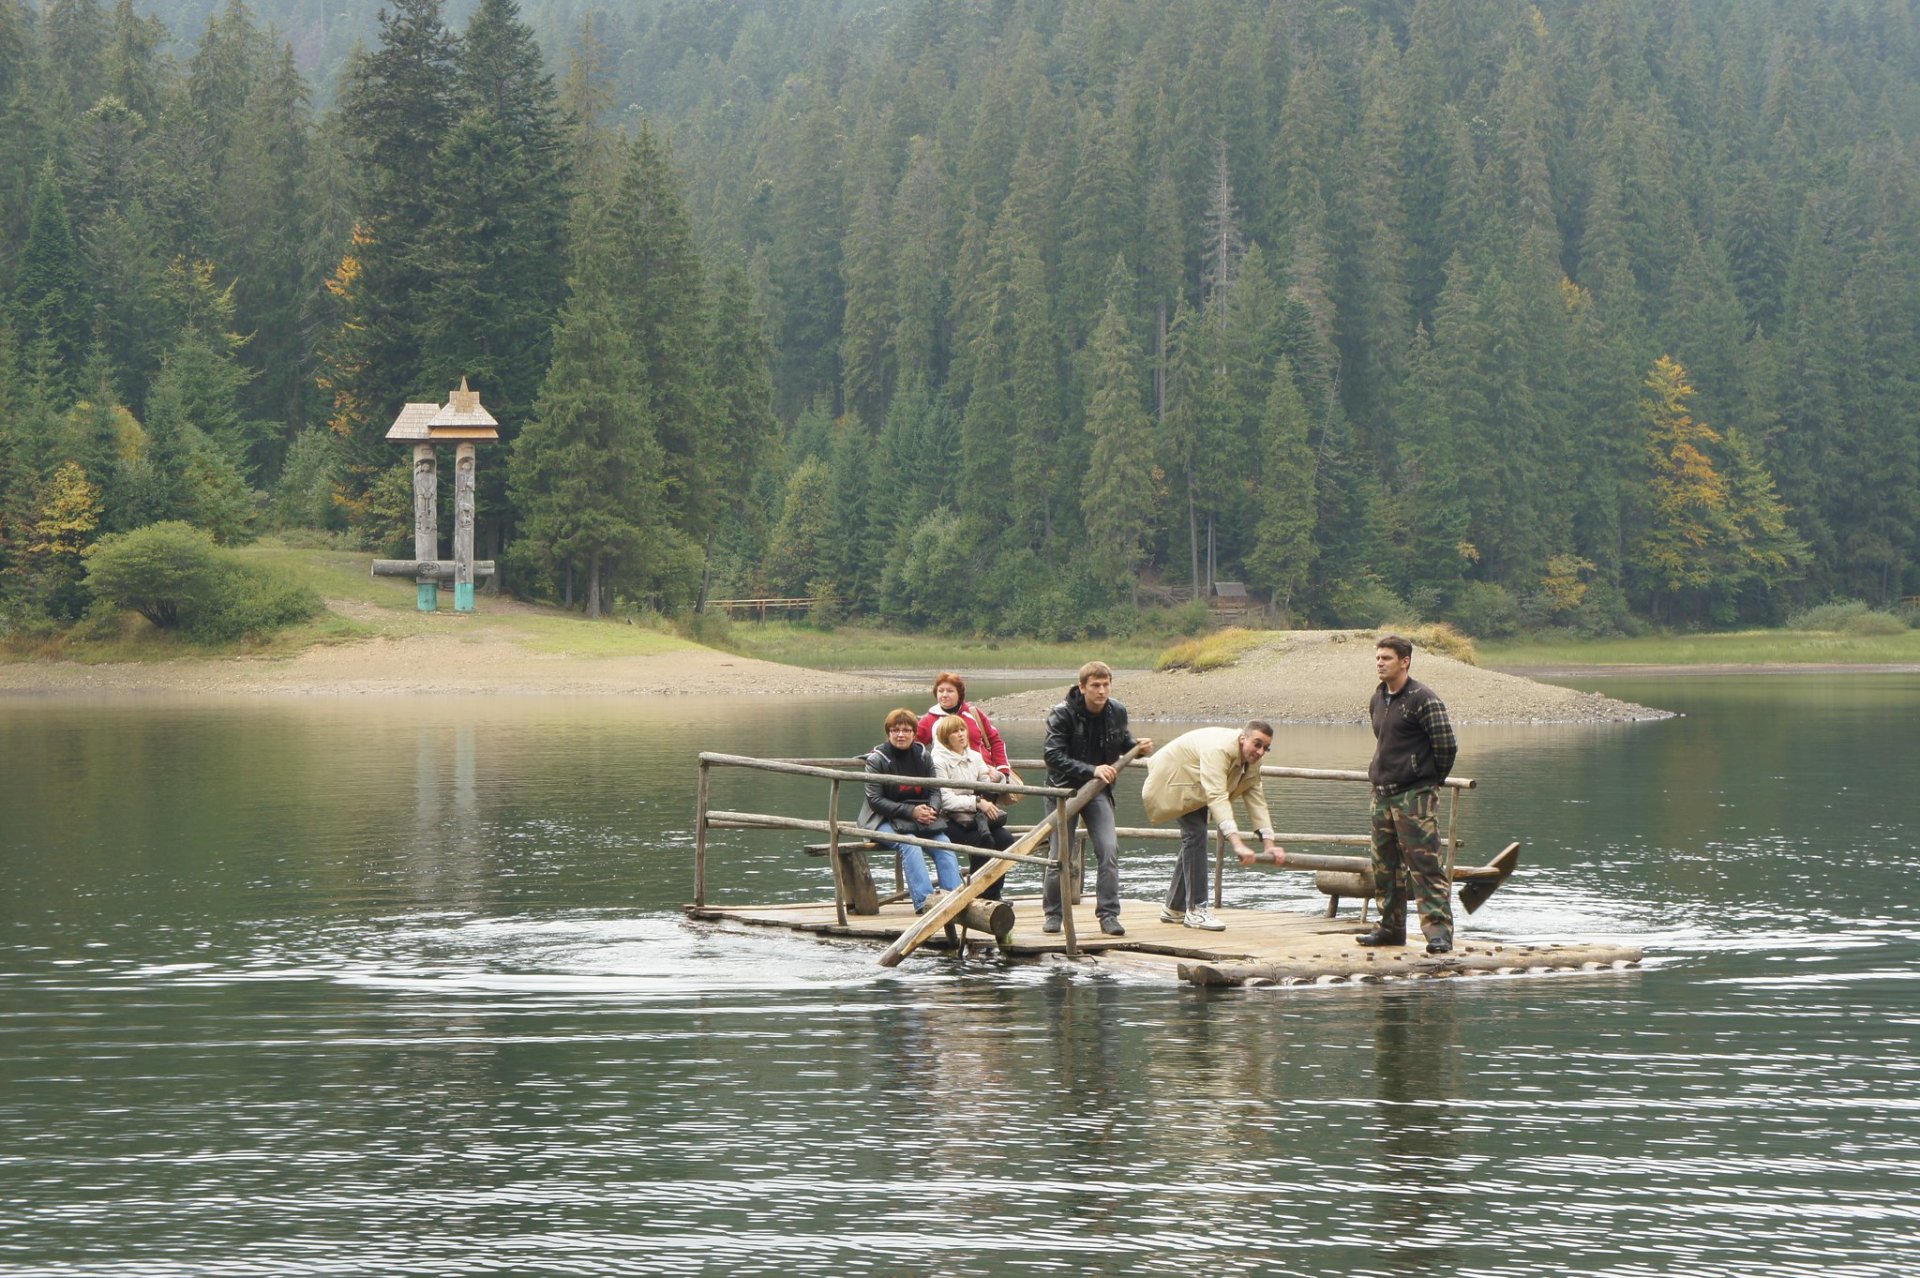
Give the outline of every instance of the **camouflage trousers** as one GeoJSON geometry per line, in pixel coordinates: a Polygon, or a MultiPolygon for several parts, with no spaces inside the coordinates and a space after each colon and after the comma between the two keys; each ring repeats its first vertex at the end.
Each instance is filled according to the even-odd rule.
{"type": "Polygon", "coordinates": [[[1405,927],[1408,879],[1412,880],[1421,929],[1428,940],[1452,938],[1451,881],[1437,827],[1438,791],[1432,786],[1388,794],[1374,790],[1370,809],[1372,850],[1371,861],[1382,927],[1405,927]]]}

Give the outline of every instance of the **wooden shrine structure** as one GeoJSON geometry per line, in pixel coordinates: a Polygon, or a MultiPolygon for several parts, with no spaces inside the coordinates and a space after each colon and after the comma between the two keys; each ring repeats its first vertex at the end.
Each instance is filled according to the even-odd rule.
{"type": "MultiPolygon", "coordinates": [[[[1623,970],[1639,963],[1640,950],[1610,945],[1518,945],[1483,941],[1456,931],[1453,953],[1429,957],[1420,949],[1365,949],[1354,944],[1374,897],[1370,856],[1293,849],[1369,845],[1367,834],[1276,833],[1275,840],[1289,849],[1282,870],[1311,872],[1328,905],[1324,914],[1224,908],[1227,841],[1215,835],[1213,900],[1225,932],[1207,932],[1160,920],[1159,901],[1123,901],[1124,937],[1102,935],[1081,899],[1083,835],[1064,836],[1071,818],[1105,786],[1096,779],[1075,790],[1003,783],[940,783],[947,786],[1055,799],[1055,809],[1031,825],[1007,827],[1019,837],[1005,853],[956,845],[954,851],[993,857],[957,890],[932,898],[924,914],[915,915],[894,871],[894,890],[884,895],[871,876],[868,851],[894,856],[876,840],[928,847],[935,841],[863,828],[839,815],[843,786],[865,787],[861,759],[766,759],[707,752],[699,755],[693,900],[684,910],[690,918],[791,930],[880,944],[879,964],[892,967],[923,945],[966,953],[969,932],[980,933],[1002,954],[1013,959],[1086,958],[1200,985],[1261,983],[1306,984],[1518,972],[1623,970]],[[710,900],[711,830],[786,830],[827,836],[804,850],[827,859],[834,889],[832,902],[721,905],[710,900]],[[714,770],[737,769],[814,778],[828,783],[825,820],[712,807],[714,770]],[[1060,870],[1065,905],[1059,934],[1042,933],[1039,900],[989,901],[982,894],[1021,864],[1060,870]],[[1346,898],[1362,902],[1358,918],[1340,916],[1338,906],[1346,898]]],[[[1512,841],[1484,865],[1459,865],[1461,804],[1477,782],[1457,776],[1446,781],[1445,846],[1448,870],[1469,915],[1482,906],[1518,867],[1520,844],[1512,841]]],[[[1266,765],[1262,776],[1291,784],[1367,782],[1362,771],[1266,765]]],[[[1177,827],[1121,827],[1121,844],[1181,838],[1177,827]]],[[[1016,768],[1043,768],[1039,760],[1014,760],[1016,768]]]]}
{"type": "Polygon", "coordinates": [[[481,405],[479,393],[469,389],[465,377],[446,405],[406,403],[385,436],[388,440],[413,445],[414,558],[406,560],[374,560],[373,576],[410,577],[416,581],[418,611],[436,612],[441,582],[452,582],[455,612],[474,612],[475,582],[493,576],[494,562],[474,560],[476,444],[499,440],[498,423],[481,405]],[[453,559],[439,559],[437,446],[446,442],[455,446],[453,559]]]}

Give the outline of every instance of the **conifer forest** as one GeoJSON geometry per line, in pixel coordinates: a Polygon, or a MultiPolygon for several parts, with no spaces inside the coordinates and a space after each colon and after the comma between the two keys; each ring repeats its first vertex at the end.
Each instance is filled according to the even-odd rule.
{"type": "Polygon", "coordinates": [[[383,555],[412,545],[411,456],[384,435],[405,402],[444,401],[464,376],[502,427],[479,461],[479,546],[507,592],[585,610],[692,611],[710,597],[812,596],[820,613],[898,626],[1057,638],[1125,632],[1140,615],[1239,581],[1286,624],[1364,626],[1417,615],[1479,633],[1767,624],[1830,599],[1896,604],[1920,585],[1920,0],[385,0],[0,0],[0,628],[72,625],[92,607],[89,547],[155,524],[186,524],[225,546],[276,533],[383,555]]]}

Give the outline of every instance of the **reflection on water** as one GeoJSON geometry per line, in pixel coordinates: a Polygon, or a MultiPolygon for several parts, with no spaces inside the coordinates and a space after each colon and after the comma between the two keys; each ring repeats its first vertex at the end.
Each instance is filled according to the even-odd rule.
{"type": "MultiPolygon", "coordinates": [[[[1688,716],[1629,728],[1472,729],[1462,765],[1484,783],[1463,816],[1473,850],[1525,839],[1523,870],[1466,928],[1511,939],[1599,938],[1649,946],[1656,959],[1641,973],[1344,989],[1203,991],[984,957],[878,968],[866,948],[688,923],[694,751],[849,755],[871,744],[887,702],[0,702],[0,1275],[579,1274],[1887,1275],[1920,1258],[1920,924],[1903,779],[1920,770],[1920,680],[1876,678],[1615,682],[1607,691],[1688,716]]],[[[715,896],[742,901],[825,894],[825,867],[775,834],[726,831],[715,843],[715,896]]],[[[1328,788],[1275,795],[1289,828],[1361,828],[1358,795],[1328,788]]],[[[1285,761],[1349,767],[1367,754],[1359,729],[1281,730],[1285,761]]],[[[718,804],[812,812],[823,800],[806,782],[729,776],[718,804]]],[[[1233,903],[1318,911],[1302,875],[1229,875],[1233,903]]],[[[1163,884],[1172,850],[1127,849],[1128,884],[1163,884]]],[[[1038,753],[1038,724],[1014,724],[1015,753],[1038,753]]]]}

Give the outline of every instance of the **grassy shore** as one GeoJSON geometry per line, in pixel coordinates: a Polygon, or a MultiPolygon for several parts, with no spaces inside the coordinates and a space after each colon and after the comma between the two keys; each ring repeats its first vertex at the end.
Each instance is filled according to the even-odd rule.
{"type": "MultiPolygon", "coordinates": [[[[900,631],[850,624],[824,629],[789,621],[711,620],[699,629],[704,645],[679,632],[664,618],[645,616],[590,621],[576,612],[482,595],[477,612],[458,619],[462,636],[509,641],[526,651],[594,659],[649,655],[714,647],[766,661],[828,671],[926,671],[950,667],[975,676],[1001,671],[1064,671],[1096,657],[1122,669],[1147,670],[1186,636],[1160,629],[1127,637],[1064,642],[900,631]]],[[[419,614],[412,582],[370,577],[366,552],[294,547],[268,538],[239,552],[311,586],[330,606],[311,621],[258,641],[212,647],[175,633],[160,632],[131,616],[116,634],[91,625],[76,635],[12,642],[0,651],[0,660],[62,660],[90,664],[254,656],[291,656],[318,646],[447,633],[449,596],[438,615],[419,614]]],[[[1920,665],[1920,629],[1882,635],[1757,629],[1732,633],[1664,635],[1596,640],[1549,638],[1482,640],[1477,644],[1479,665],[1497,669],[1854,665],[1920,665]]]]}

